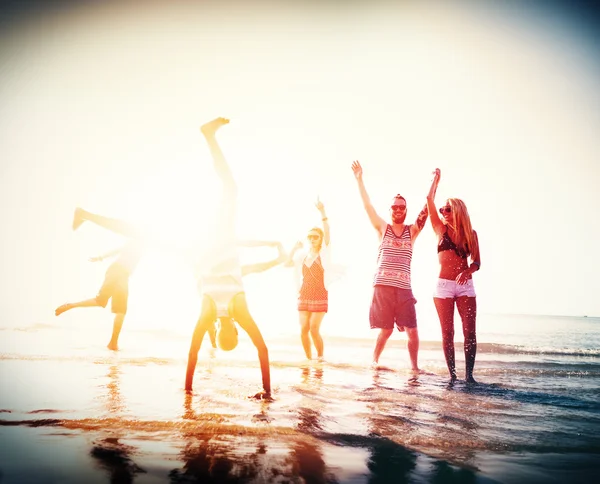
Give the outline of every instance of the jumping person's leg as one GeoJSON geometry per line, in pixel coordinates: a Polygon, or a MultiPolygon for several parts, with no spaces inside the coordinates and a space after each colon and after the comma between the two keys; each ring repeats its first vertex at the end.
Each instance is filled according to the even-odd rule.
{"type": "Polygon", "coordinates": [[[90,307],[105,307],[113,294],[116,281],[115,272],[111,266],[107,269],[103,283],[96,297],[92,299],[88,299],[73,303],[67,303],[60,306],[55,310],[55,315],[58,316],[64,312],[68,311],[75,308],[90,307]]]}
{"type": "Polygon", "coordinates": [[[268,349],[260,330],[249,312],[244,292],[234,296],[231,306],[231,315],[240,326],[249,336],[257,350],[260,364],[264,394],[259,393],[254,397],[261,398],[264,396],[270,397],[271,390],[270,375],[270,369],[268,349]]]}
{"type": "MultiPolygon", "coordinates": [[[[118,341],[128,306],[128,277],[119,276],[116,280],[113,281],[111,301],[111,310],[114,315],[113,328],[111,338],[107,346],[107,348],[114,351],[118,351],[118,341]]],[[[101,299],[102,290],[99,296],[101,299]]]]}
{"type": "Polygon", "coordinates": [[[107,346],[107,348],[114,351],[118,351],[118,339],[124,322],[125,314],[123,313],[116,313],[114,318],[113,327],[111,338],[107,346]]]}
{"type": "Polygon", "coordinates": [[[434,302],[438,315],[441,327],[442,335],[442,342],[444,354],[447,365],[450,375],[451,383],[455,382],[457,378],[456,374],[455,363],[454,330],[454,298],[440,298],[434,297],[434,302]]]}
{"type": "Polygon", "coordinates": [[[471,297],[461,296],[456,299],[456,305],[462,321],[464,340],[464,349],[466,369],[465,380],[469,383],[476,383],[473,377],[473,373],[477,349],[476,328],[476,316],[477,310],[475,297],[471,297]]]}
{"type": "Polygon", "coordinates": [[[106,303],[102,304],[96,298],[92,298],[94,299],[89,299],[77,302],[71,303],[67,303],[60,306],[55,310],[55,315],[58,316],[63,313],[70,310],[75,308],[88,307],[102,307],[106,306],[106,303]]]}
{"type": "Polygon", "coordinates": [[[202,303],[201,313],[193,333],[189,352],[187,365],[185,387],[186,392],[191,392],[198,355],[204,335],[212,326],[213,328],[217,317],[216,306],[210,297],[204,295],[202,303]]]}

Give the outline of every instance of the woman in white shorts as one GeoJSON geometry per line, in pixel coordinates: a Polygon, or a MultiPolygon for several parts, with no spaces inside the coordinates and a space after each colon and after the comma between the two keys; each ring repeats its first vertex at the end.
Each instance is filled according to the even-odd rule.
{"type": "Polygon", "coordinates": [[[476,296],[473,283],[472,274],[480,268],[480,251],[476,232],[472,228],[470,219],[466,206],[462,200],[454,198],[447,199],[445,205],[439,209],[442,219],[438,214],[434,200],[441,174],[440,169],[435,169],[434,178],[427,200],[428,209],[432,226],[438,238],[438,257],[440,264],[440,272],[434,295],[434,301],[440,321],[442,332],[443,349],[452,384],[456,381],[454,338],[454,307],[455,303],[462,321],[464,340],[464,349],[466,370],[464,379],[469,383],[475,383],[473,375],[477,347],[476,334],[476,296]]]}

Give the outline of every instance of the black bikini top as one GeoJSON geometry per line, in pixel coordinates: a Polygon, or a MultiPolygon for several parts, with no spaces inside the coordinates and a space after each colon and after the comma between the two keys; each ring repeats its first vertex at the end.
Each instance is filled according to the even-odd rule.
{"type": "Polygon", "coordinates": [[[467,259],[467,254],[465,250],[459,249],[449,236],[447,228],[439,243],[437,251],[440,252],[448,250],[453,250],[459,257],[467,259]]]}

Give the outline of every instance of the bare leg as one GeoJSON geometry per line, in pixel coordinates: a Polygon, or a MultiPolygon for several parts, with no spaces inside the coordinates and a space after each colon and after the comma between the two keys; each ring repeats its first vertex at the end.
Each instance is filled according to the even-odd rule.
{"type": "Polygon", "coordinates": [[[309,334],[310,328],[310,317],[311,313],[307,311],[299,311],[300,328],[301,332],[301,342],[307,359],[312,359],[312,351],[310,338],[309,334]]]}
{"type": "Polygon", "coordinates": [[[64,312],[68,311],[75,308],[88,307],[104,307],[102,304],[98,303],[97,298],[90,299],[81,301],[73,303],[67,303],[60,306],[55,310],[55,315],[58,316],[64,312]]]}
{"type": "Polygon", "coordinates": [[[215,325],[216,317],[216,309],[211,299],[204,296],[202,303],[201,314],[194,330],[188,356],[185,385],[185,392],[191,392],[193,383],[194,374],[197,362],[198,355],[205,332],[215,325]]]}
{"type": "MultiPolygon", "coordinates": [[[[234,297],[232,305],[232,316],[237,321],[241,328],[245,330],[251,339],[257,350],[261,369],[262,381],[265,396],[270,397],[271,391],[269,358],[268,349],[260,330],[250,314],[247,306],[246,299],[244,294],[239,294],[234,297]]],[[[262,397],[263,395],[257,393],[256,397],[262,397]]]]}
{"type": "Polygon", "coordinates": [[[320,326],[324,317],[326,313],[324,312],[318,312],[314,313],[311,313],[310,320],[310,334],[315,347],[317,351],[318,358],[322,358],[323,354],[324,346],[322,337],[320,333],[320,326]]]}
{"type": "Polygon", "coordinates": [[[207,329],[212,347],[216,349],[217,348],[216,341],[216,328],[214,324],[209,328],[207,329]]]}
{"type": "Polygon", "coordinates": [[[223,188],[221,199],[218,205],[217,214],[217,227],[214,236],[215,237],[214,244],[219,247],[231,247],[236,244],[235,227],[237,204],[237,186],[229,166],[219,145],[216,138],[216,133],[219,128],[229,123],[229,120],[222,118],[217,118],[201,126],[201,131],[204,136],[209,148],[213,161],[215,171],[221,181],[223,188]]]}
{"type": "Polygon", "coordinates": [[[227,196],[231,196],[235,197],[237,194],[237,187],[231,171],[222,151],[216,139],[216,131],[221,127],[229,123],[229,120],[224,118],[217,118],[201,126],[201,131],[205,138],[209,147],[213,161],[215,170],[222,182],[224,190],[227,196]]]}
{"type": "Polygon", "coordinates": [[[473,377],[473,373],[477,349],[476,328],[476,297],[470,297],[462,296],[456,299],[457,308],[462,320],[464,340],[464,349],[466,369],[465,380],[469,383],[476,383],[473,377]]]}
{"type": "Polygon", "coordinates": [[[113,329],[111,339],[107,346],[107,348],[114,351],[118,351],[118,339],[124,322],[125,314],[121,313],[116,313],[113,324],[113,329]]]}
{"type": "Polygon", "coordinates": [[[441,326],[442,336],[442,341],[444,354],[451,379],[450,383],[454,383],[457,379],[455,365],[454,331],[454,299],[450,298],[434,298],[434,302],[437,311],[441,326]]]}
{"type": "Polygon", "coordinates": [[[380,356],[389,338],[393,332],[393,329],[381,329],[377,339],[373,355],[373,362],[376,366],[378,364],[380,356]]]}
{"type": "Polygon", "coordinates": [[[81,208],[76,208],[74,216],[73,225],[74,229],[78,228],[84,221],[89,221],[101,227],[124,236],[134,238],[138,238],[142,236],[141,231],[134,226],[122,220],[103,216],[85,210],[81,208]]]}
{"type": "Polygon", "coordinates": [[[414,371],[419,371],[418,364],[419,337],[418,332],[418,328],[405,328],[408,339],[407,345],[410,359],[411,361],[411,369],[414,371]]]}

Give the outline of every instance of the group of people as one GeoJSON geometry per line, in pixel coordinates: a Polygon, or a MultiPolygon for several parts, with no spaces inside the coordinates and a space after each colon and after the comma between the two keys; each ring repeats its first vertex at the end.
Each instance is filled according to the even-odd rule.
{"type": "MultiPolygon", "coordinates": [[[[317,199],[316,206],[322,218],[322,227],[313,227],[307,234],[308,250],[304,251],[302,242],[297,242],[288,255],[280,242],[238,240],[235,233],[237,202],[237,185],[216,138],[217,130],[229,122],[226,118],[217,118],[200,127],[209,148],[215,171],[222,184],[222,196],[218,206],[217,229],[211,236],[212,247],[191,255],[202,300],[200,315],[193,332],[186,369],[185,390],[191,393],[198,355],[204,335],[208,333],[213,346],[229,351],[237,347],[238,337],[236,322],[248,335],[258,352],[263,388],[254,398],[271,398],[269,354],[266,343],[248,308],[242,276],[263,271],[281,264],[295,269],[301,342],[307,359],[312,359],[313,345],[320,361],[323,357],[323,340],[319,328],[328,309],[328,290],[333,274],[330,246],[330,227],[323,203],[317,199]],[[240,264],[239,247],[271,246],[278,249],[277,257],[269,261],[246,265],[240,264]]],[[[426,204],[413,224],[406,224],[407,202],[401,195],[394,196],[390,208],[391,224],[378,214],[372,204],[364,184],[362,164],[355,160],[352,169],[365,210],[380,239],[369,317],[371,328],[379,330],[373,354],[373,366],[377,369],[380,356],[395,327],[406,332],[412,371],[419,372],[418,361],[419,339],[414,297],[411,285],[411,261],[414,242],[429,218],[438,239],[439,276],[433,298],[441,324],[443,348],[452,384],[456,381],[454,338],[454,305],[458,310],[463,326],[466,369],[465,380],[472,383],[476,352],[476,300],[472,275],[480,266],[479,244],[464,202],[455,198],[448,199],[437,215],[435,197],[441,174],[436,168],[426,204]]],[[[115,316],[109,349],[117,350],[119,337],[127,309],[129,279],[136,267],[148,243],[147,237],[139,230],[124,221],[99,215],[77,207],[73,221],[73,230],[87,221],[127,237],[127,243],[121,248],[89,260],[100,261],[108,257],[117,256],[106,272],[103,284],[95,298],[61,305],[54,311],[57,316],[69,310],[80,307],[105,307],[111,298],[111,309],[115,316]]]]}

